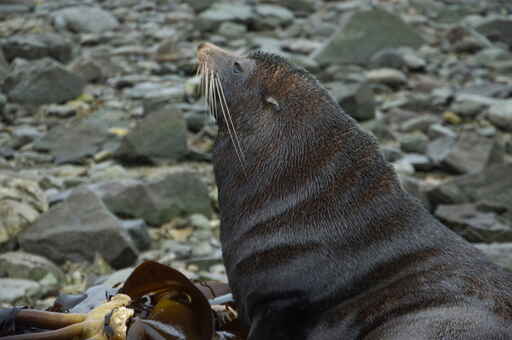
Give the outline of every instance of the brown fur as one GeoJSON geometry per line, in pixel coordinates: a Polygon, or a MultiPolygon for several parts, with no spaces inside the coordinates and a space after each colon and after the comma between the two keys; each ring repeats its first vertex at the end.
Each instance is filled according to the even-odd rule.
{"type": "Polygon", "coordinates": [[[214,151],[214,171],[219,190],[222,248],[229,280],[242,315],[251,328],[249,339],[306,339],[310,340],[353,339],[375,340],[380,339],[512,339],[512,275],[490,263],[481,253],[432,217],[418,202],[402,191],[392,167],[384,161],[373,138],[361,130],[311,74],[276,56],[259,52],[244,57],[233,55],[210,44],[203,44],[197,49],[200,61],[216,71],[220,79],[244,155],[244,162],[238,160],[223,117],[218,115],[219,133],[214,151]],[[233,72],[234,62],[241,64],[243,72],[233,72]]]}

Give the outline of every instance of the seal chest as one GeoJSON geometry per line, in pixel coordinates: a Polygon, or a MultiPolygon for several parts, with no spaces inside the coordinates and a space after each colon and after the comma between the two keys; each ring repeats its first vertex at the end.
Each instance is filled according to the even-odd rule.
{"type": "Polygon", "coordinates": [[[436,220],[417,202],[402,190],[391,166],[384,161],[373,138],[361,130],[311,74],[278,56],[256,51],[243,57],[208,43],[202,43],[197,52],[206,100],[220,127],[213,154],[214,171],[219,191],[222,249],[228,277],[241,315],[251,328],[250,339],[512,339],[512,275],[493,265],[477,250],[436,220]]]}

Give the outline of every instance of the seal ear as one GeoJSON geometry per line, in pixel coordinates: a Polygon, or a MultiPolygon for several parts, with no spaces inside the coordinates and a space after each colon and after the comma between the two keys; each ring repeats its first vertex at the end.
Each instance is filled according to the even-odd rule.
{"type": "Polygon", "coordinates": [[[276,111],[280,111],[280,107],[279,103],[274,97],[268,96],[264,98],[267,103],[272,105],[276,111]]]}

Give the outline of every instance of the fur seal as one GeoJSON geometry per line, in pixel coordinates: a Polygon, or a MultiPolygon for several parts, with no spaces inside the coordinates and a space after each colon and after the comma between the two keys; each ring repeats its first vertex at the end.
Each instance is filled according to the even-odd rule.
{"type": "Polygon", "coordinates": [[[381,156],[376,141],[366,133],[342,110],[331,96],[310,73],[278,56],[261,52],[240,56],[203,42],[197,52],[209,104],[218,121],[219,132],[214,149],[214,170],[219,192],[222,249],[228,277],[242,317],[250,326],[249,340],[282,339],[330,340],[335,339],[393,340],[428,339],[512,339],[512,274],[494,265],[479,251],[439,222],[414,199],[402,190],[393,169],[381,156]]]}

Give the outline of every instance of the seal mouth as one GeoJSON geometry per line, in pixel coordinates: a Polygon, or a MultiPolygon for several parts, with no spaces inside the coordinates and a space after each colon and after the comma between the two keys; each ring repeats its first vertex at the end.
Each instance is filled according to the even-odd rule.
{"type": "Polygon", "coordinates": [[[217,122],[222,121],[226,127],[238,158],[243,166],[244,155],[239,137],[238,137],[222,84],[222,76],[217,68],[222,67],[222,58],[234,57],[232,54],[213,44],[209,43],[200,43],[197,49],[198,66],[197,73],[201,78],[201,91],[205,98],[209,111],[215,118],[217,122]]]}

